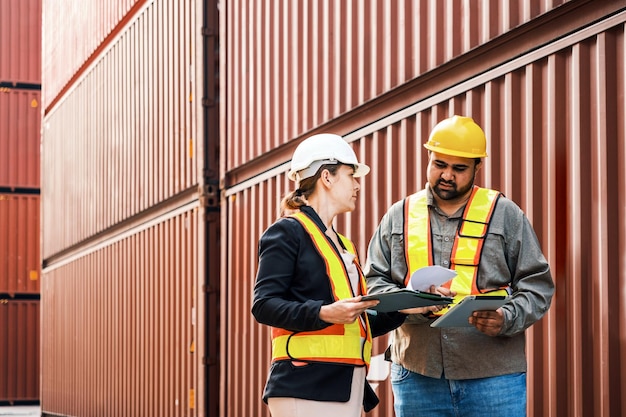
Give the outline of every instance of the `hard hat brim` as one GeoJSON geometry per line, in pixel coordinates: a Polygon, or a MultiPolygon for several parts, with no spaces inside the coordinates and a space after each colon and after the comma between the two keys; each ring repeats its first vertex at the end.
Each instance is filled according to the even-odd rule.
{"type": "Polygon", "coordinates": [[[426,143],[422,146],[430,151],[446,155],[467,158],[471,159],[478,158],[484,158],[488,156],[486,152],[478,153],[474,153],[464,152],[457,150],[452,150],[444,148],[432,146],[426,143]]]}
{"type": "MultiPolygon", "coordinates": [[[[292,181],[298,181],[314,176],[323,164],[322,164],[312,172],[304,177],[298,175],[298,173],[302,173],[300,172],[305,171],[310,167],[299,171],[292,171],[294,170],[288,172],[288,179],[292,181]]],[[[345,164],[348,165],[354,165],[355,169],[353,176],[356,178],[365,176],[370,172],[370,168],[368,165],[361,163],[354,164],[345,164]]],[[[336,162],[344,163],[340,161],[336,162]]]]}
{"type": "Polygon", "coordinates": [[[353,175],[355,178],[362,177],[366,175],[370,172],[370,168],[367,164],[357,163],[359,164],[355,164],[355,171],[353,175]]]}

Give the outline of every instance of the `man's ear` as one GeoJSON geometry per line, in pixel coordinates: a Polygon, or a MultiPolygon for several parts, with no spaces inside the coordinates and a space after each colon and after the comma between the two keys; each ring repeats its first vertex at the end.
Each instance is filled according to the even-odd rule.
{"type": "Polygon", "coordinates": [[[482,158],[478,158],[475,165],[475,172],[478,172],[483,165],[483,161],[482,158]]]}

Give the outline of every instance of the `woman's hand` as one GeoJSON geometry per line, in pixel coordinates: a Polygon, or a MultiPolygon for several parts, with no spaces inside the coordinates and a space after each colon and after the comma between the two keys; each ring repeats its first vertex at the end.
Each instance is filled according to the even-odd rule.
{"type": "Polygon", "coordinates": [[[319,315],[320,319],[328,323],[339,324],[346,324],[353,323],[362,314],[368,309],[370,309],[378,304],[380,300],[361,301],[361,296],[351,298],[343,299],[327,305],[323,305],[320,310],[319,315]]]}

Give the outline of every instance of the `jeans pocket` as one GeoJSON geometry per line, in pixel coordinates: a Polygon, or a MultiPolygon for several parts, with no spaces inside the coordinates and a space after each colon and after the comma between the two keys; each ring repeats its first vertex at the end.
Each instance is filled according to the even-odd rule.
{"type": "Polygon", "coordinates": [[[408,378],[410,375],[410,371],[409,371],[402,366],[398,364],[394,363],[391,364],[390,379],[391,383],[396,383],[401,382],[408,378]]]}

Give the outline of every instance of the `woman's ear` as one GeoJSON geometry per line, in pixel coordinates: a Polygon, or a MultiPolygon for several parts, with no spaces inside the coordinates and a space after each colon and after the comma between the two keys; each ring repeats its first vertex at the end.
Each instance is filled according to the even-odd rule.
{"type": "Polygon", "coordinates": [[[321,172],[320,178],[325,186],[327,186],[327,187],[333,184],[332,177],[332,176],[329,170],[325,169],[321,172]]]}

